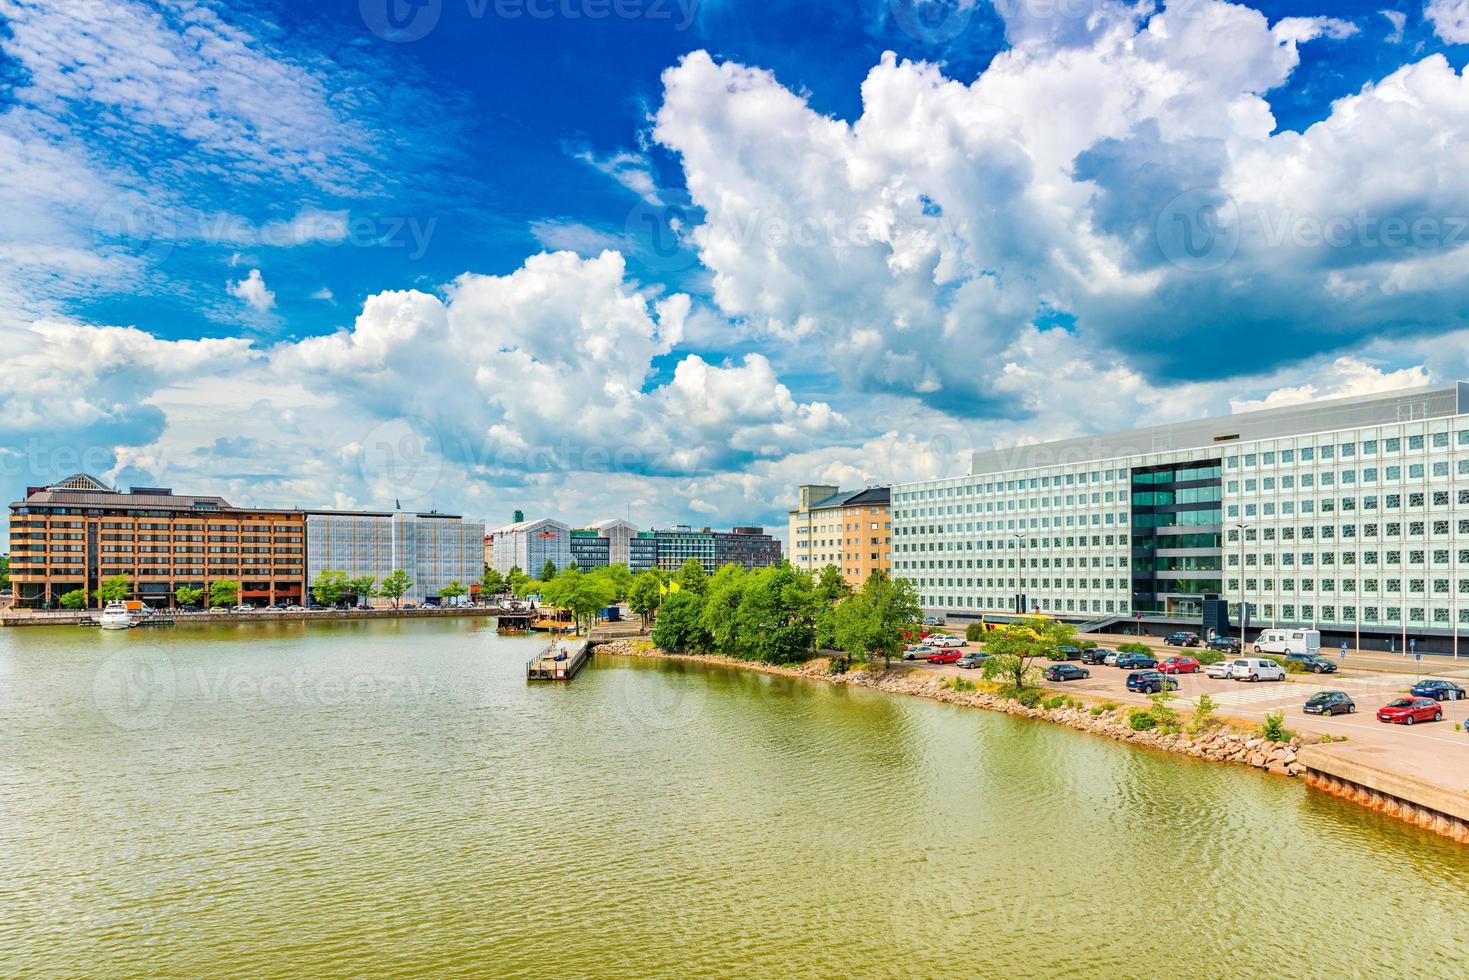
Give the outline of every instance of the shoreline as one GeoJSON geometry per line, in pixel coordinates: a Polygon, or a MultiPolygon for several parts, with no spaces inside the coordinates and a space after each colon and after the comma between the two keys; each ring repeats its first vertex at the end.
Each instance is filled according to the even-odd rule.
{"type": "MultiPolygon", "coordinates": [[[[338,610],[260,611],[245,613],[193,613],[157,617],[161,622],[152,624],[142,623],[135,628],[157,628],[176,625],[258,623],[262,622],[327,621],[481,616],[496,617],[505,614],[498,608],[481,606],[443,608],[419,607],[408,609],[378,608],[338,610]]],[[[90,626],[101,611],[89,610],[21,614],[10,612],[0,615],[0,628],[16,628],[36,626],[90,626]]]]}

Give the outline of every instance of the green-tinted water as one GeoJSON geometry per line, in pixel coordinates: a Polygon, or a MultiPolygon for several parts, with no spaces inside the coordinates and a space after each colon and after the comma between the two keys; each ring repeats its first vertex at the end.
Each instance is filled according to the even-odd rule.
{"type": "Polygon", "coordinates": [[[98,631],[72,628],[0,630],[0,975],[171,975],[822,976],[1072,975],[1077,976],[1462,975],[1469,958],[1469,852],[1276,778],[1142,751],[1046,725],[932,703],[742,672],[652,661],[600,660],[569,686],[526,686],[522,670],[537,641],[499,638],[481,623],[463,620],[98,631]]]}

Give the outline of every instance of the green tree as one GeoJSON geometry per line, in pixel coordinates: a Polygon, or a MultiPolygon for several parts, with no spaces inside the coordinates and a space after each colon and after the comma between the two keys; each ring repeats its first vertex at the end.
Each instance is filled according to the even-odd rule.
{"type": "Polygon", "coordinates": [[[740,638],[740,611],[750,574],[743,566],[728,564],[720,567],[710,579],[702,616],[702,626],[709,636],[712,650],[721,654],[736,655],[740,638]]]}
{"type": "Polygon", "coordinates": [[[183,606],[199,606],[203,602],[205,591],[202,587],[181,586],[176,589],[175,594],[176,601],[183,606]]]}
{"type": "Polygon", "coordinates": [[[481,596],[490,596],[502,594],[506,586],[505,579],[497,569],[489,568],[484,571],[479,581],[481,596]]]}
{"type": "Polygon", "coordinates": [[[614,591],[613,601],[620,601],[625,600],[629,597],[634,581],[634,575],[625,564],[615,563],[596,571],[613,585],[614,591]]]}
{"type": "Polygon", "coordinates": [[[207,588],[210,607],[234,606],[237,602],[239,593],[239,582],[229,579],[221,579],[209,583],[207,588]]]}
{"type": "Polygon", "coordinates": [[[8,556],[0,556],[0,589],[11,588],[10,571],[10,564],[8,556]]]}
{"type": "Polygon", "coordinates": [[[636,576],[628,597],[629,609],[642,620],[642,632],[647,630],[649,620],[658,612],[662,598],[662,584],[656,572],[648,570],[636,576]]]}
{"type": "Polygon", "coordinates": [[[353,596],[358,604],[365,604],[365,602],[378,594],[376,577],[370,574],[365,574],[347,579],[345,593],[353,596]]]}
{"type": "Polygon", "coordinates": [[[907,580],[890,578],[884,571],[876,570],[870,574],[860,590],[836,607],[838,613],[836,646],[851,658],[865,659],[881,654],[885,667],[902,649],[906,636],[923,617],[917,589],[907,580]],[[839,611],[852,604],[853,609],[844,614],[839,611]]]}
{"type": "Polygon", "coordinates": [[[540,583],[517,569],[512,569],[508,581],[511,592],[517,598],[525,598],[539,591],[540,583]]]}
{"type": "Polygon", "coordinates": [[[685,561],[676,574],[674,578],[681,590],[691,592],[703,596],[707,594],[708,584],[708,575],[702,563],[696,558],[690,557],[685,561]]]}
{"type": "Polygon", "coordinates": [[[333,606],[342,601],[347,591],[348,581],[346,572],[337,570],[324,570],[319,573],[317,578],[311,587],[311,593],[315,601],[325,606],[333,606]]]}
{"type": "Polygon", "coordinates": [[[392,600],[395,609],[401,608],[401,600],[413,587],[415,583],[409,576],[406,570],[400,568],[395,570],[385,577],[380,588],[381,595],[392,600]]]}
{"type": "Polygon", "coordinates": [[[819,571],[815,583],[815,590],[818,597],[821,601],[829,605],[834,604],[852,593],[852,589],[837,566],[828,564],[819,571]]]}
{"type": "Polygon", "coordinates": [[[614,584],[603,576],[596,574],[583,574],[577,569],[568,568],[545,585],[544,594],[547,601],[557,606],[571,610],[579,634],[584,623],[588,623],[595,618],[596,614],[612,602],[614,584]]]}
{"type": "Polygon", "coordinates": [[[456,579],[447,583],[439,590],[442,597],[446,599],[455,599],[466,594],[468,590],[460,581],[456,579]]]}
{"type": "Polygon", "coordinates": [[[97,590],[97,598],[100,603],[125,601],[132,589],[132,584],[130,576],[126,574],[120,574],[103,579],[97,590]]]}
{"type": "Polygon", "coordinates": [[[740,606],[740,624],[736,655],[750,659],[773,663],[791,663],[809,659],[814,650],[815,620],[820,607],[809,575],[784,562],[780,565],[751,572],[740,606]]]}
{"type": "Polygon", "coordinates": [[[557,569],[553,560],[547,559],[541,572],[540,579],[543,582],[550,582],[557,576],[557,569]]]}
{"type": "Polygon", "coordinates": [[[59,598],[59,603],[62,608],[71,609],[75,610],[84,608],[87,604],[87,592],[83,589],[76,589],[62,594],[59,598]]]}
{"type": "Polygon", "coordinates": [[[677,591],[666,596],[661,603],[651,637],[655,646],[666,651],[700,653],[708,650],[708,636],[702,625],[704,599],[700,594],[689,591],[677,591]]]}
{"type": "Polygon", "coordinates": [[[990,656],[984,663],[983,674],[986,679],[998,679],[1015,691],[1021,691],[1034,681],[1034,661],[1038,658],[1047,658],[1061,646],[1070,644],[1075,631],[1073,627],[1057,620],[1028,616],[989,633],[986,638],[985,647],[990,656]]]}

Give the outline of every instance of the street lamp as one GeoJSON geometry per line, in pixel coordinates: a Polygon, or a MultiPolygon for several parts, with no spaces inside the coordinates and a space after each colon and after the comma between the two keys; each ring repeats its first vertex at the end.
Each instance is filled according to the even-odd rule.
{"type": "Polygon", "coordinates": [[[1239,634],[1241,654],[1243,653],[1246,640],[1245,635],[1245,625],[1247,621],[1247,601],[1245,597],[1245,535],[1249,525],[1245,523],[1238,523],[1234,525],[1238,532],[1239,538],[1239,582],[1240,600],[1238,613],[1240,621],[1239,634]]]}
{"type": "Polygon", "coordinates": [[[1027,612],[1026,605],[1027,598],[1025,590],[1024,541],[1024,535],[1023,532],[1013,534],[1018,543],[1019,587],[1017,606],[1018,615],[1024,616],[1027,612]]]}

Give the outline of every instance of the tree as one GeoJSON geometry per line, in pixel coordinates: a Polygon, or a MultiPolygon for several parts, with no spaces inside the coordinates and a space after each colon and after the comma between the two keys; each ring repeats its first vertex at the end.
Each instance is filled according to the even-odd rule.
{"type": "Polygon", "coordinates": [[[380,591],[381,595],[392,600],[396,609],[401,607],[401,600],[413,587],[415,583],[408,575],[405,570],[400,568],[395,570],[385,577],[381,585],[380,591]]]}
{"type": "Polygon", "coordinates": [[[547,601],[572,612],[577,632],[581,631],[583,623],[592,620],[598,612],[612,602],[615,585],[600,574],[582,574],[579,569],[568,568],[545,585],[544,594],[547,601]]]}
{"type": "Polygon", "coordinates": [[[209,605],[213,607],[230,606],[235,605],[238,599],[239,589],[239,582],[228,579],[219,579],[208,584],[209,605]]]}
{"type": "Polygon", "coordinates": [[[739,642],[740,612],[750,574],[742,565],[726,564],[718,569],[710,579],[702,616],[702,626],[709,636],[712,650],[727,655],[737,655],[739,642]]]}
{"type": "Polygon", "coordinates": [[[1057,620],[1038,617],[1029,617],[1017,620],[989,633],[985,645],[990,656],[984,663],[983,674],[986,679],[1000,679],[1015,691],[1024,690],[1034,679],[1033,660],[1057,652],[1060,646],[1069,645],[1074,634],[1074,627],[1057,620]]]}
{"type": "Polygon", "coordinates": [[[619,563],[609,565],[597,572],[613,585],[614,589],[613,602],[628,599],[635,578],[626,565],[619,563]]]}
{"type": "Polygon", "coordinates": [[[354,596],[359,605],[366,604],[365,601],[378,594],[376,578],[371,573],[350,578],[346,582],[346,593],[354,596]]]}
{"type": "Polygon", "coordinates": [[[676,574],[674,580],[682,591],[693,592],[701,596],[707,595],[708,576],[701,562],[697,558],[691,557],[685,561],[676,574]]]}
{"type": "Polygon", "coordinates": [[[666,596],[661,603],[651,637],[654,644],[661,649],[673,652],[702,653],[708,649],[708,637],[702,626],[704,599],[697,593],[689,591],[677,591],[666,596]]]}
{"type": "Polygon", "coordinates": [[[497,569],[490,568],[485,570],[480,579],[479,583],[482,596],[498,595],[502,593],[506,586],[504,578],[497,569]]]}
{"type": "Polygon", "coordinates": [[[323,570],[312,585],[311,592],[315,601],[325,606],[334,606],[342,601],[348,590],[348,580],[345,572],[337,570],[323,570]]]}
{"type": "Polygon", "coordinates": [[[642,632],[647,630],[649,621],[658,611],[662,597],[662,584],[657,574],[650,570],[637,575],[629,592],[628,601],[630,610],[642,619],[642,632]]]}
{"type": "Polygon", "coordinates": [[[199,606],[203,602],[205,591],[202,587],[181,586],[176,589],[175,594],[176,601],[182,606],[199,606]]]}
{"type": "Polygon", "coordinates": [[[822,568],[816,577],[815,588],[816,594],[821,601],[829,605],[834,604],[852,593],[852,589],[837,566],[829,564],[822,568]]]}
{"type": "Polygon", "coordinates": [[[539,591],[540,583],[516,569],[512,569],[509,578],[509,586],[512,594],[518,598],[525,598],[539,591]]]}
{"type": "Polygon", "coordinates": [[[859,591],[838,604],[833,612],[835,646],[848,656],[848,660],[868,660],[880,653],[886,667],[894,655],[901,651],[905,636],[921,618],[922,614],[918,596],[913,586],[905,580],[893,580],[880,570],[872,573],[859,591]]]}
{"type": "Polygon", "coordinates": [[[439,590],[442,597],[446,599],[455,599],[466,594],[468,590],[458,579],[450,581],[439,590]]]}
{"type": "Polygon", "coordinates": [[[103,579],[97,590],[97,598],[100,603],[117,602],[124,601],[132,590],[132,582],[130,576],[126,574],[120,574],[103,579]]]}
{"type": "Polygon", "coordinates": [[[752,572],[740,604],[737,656],[772,663],[791,663],[808,659],[814,651],[815,622],[819,607],[810,576],[786,562],[752,572]]]}
{"type": "Polygon", "coordinates": [[[0,556],[0,589],[11,588],[9,564],[9,558],[6,556],[0,556]]]}
{"type": "Polygon", "coordinates": [[[59,602],[62,607],[68,609],[81,609],[85,607],[87,603],[87,592],[83,589],[76,589],[62,594],[59,598],[59,602]]]}
{"type": "Polygon", "coordinates": [[[540,579],[543,582],[550,582],[557,576],[557,568],[553,560],[547,559],[541,572],[540,579]]]}

